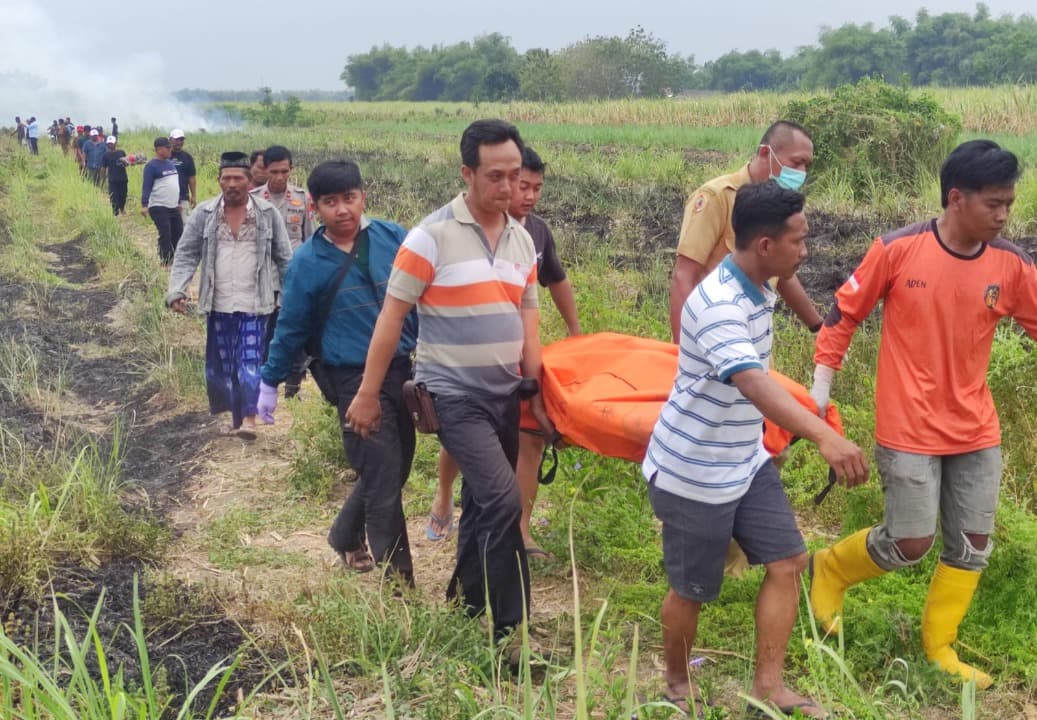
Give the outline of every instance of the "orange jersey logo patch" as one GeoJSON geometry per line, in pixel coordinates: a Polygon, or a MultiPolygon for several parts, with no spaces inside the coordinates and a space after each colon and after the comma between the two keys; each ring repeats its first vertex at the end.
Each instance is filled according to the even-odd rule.
{"type": "Polygon", "coordinates": [[[1000,296],[1000,286],[996,284],[992,284],[987,287],[984,296],[984,302],[987,307],[991,309],[995,309],[1000,296]]]}

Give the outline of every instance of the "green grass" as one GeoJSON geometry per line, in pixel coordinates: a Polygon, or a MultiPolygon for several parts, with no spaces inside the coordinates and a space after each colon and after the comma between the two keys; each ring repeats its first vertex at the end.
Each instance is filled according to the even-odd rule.
{"type": "Polygon", "coordinates": [[[218,704],[238,664],[232,657],[210,668],[201,680],[185,692],[183,701],[177,706],[156,682],[159,673],[152,673],[136,582],[134,582],[134,622],[130,632],[137,650],[137,665],[143,678],[139,686],[126,682],[123,665],[116,666],[98,629],[98,619],[104,607],[104,591],[90,614],[87,626],[81,637],[76,636],[66,615],[55,604],[55,634],[52,648],[45,649],[45,653],[16,644],[4,634],[0,632],[0,715],[11,720],[119,720],[134,718],[157,720],[168,718],[179,720],[215,718],[218,704]],[[199,695],[211,686],[214,698],[206,705],[197,702],[199,695]]]}
{"type": "MultiPolygon", "coordinates": [[[[507,678],[481,627],[433,597],[409,596],[407,602],[348,577],[332,576],[267,612],[281,624],[293,661],[282,671],[299,690],[287,697],[253,697],[249,711],[296,717],[622,717],[668,717],[669,709],[646,702],[658,697],[659,603],[666,590],[656,526],[637,466],[572,449],[563,451],[558,481],[540,491],[533,533],[557,558],[539,570],[534,583],[569,584],[578,575],[589,592],[547,627],[549,641],[576,653],[538,679],[507,678]]],[[[556,108],[546,122],[536,122],[535,107],[510,108],[550,165],[542,211],[553,227],[577,295],[581,323],[587,332],[610,330],[667,339],[668,279],[684,198],[695,185],[746,160],[762,127],[698,128],[673,124],[587,121],[556,108]]],[[[39,160],[3,153],[5,218],[43,196],[55,220],[34,219],[14,229],[20,240],[0,246],[0,274],[46,287],[56,285],[30,229],[40,221],[65,240],[82,232],[104,282],[120,291],[126,322],[163,392],[194,410],[204,406],[198,321],[172,317],[161,303],[163,281],[150,247],[143,251],[130,235],[151,236],[145,218],[112,219],[102,196],[82,183],[66,161],[46,154],[39,160]]],[[[961,632],[964,655],[991,668],[1001,681],[994,707],[1032,698],[1037,664],[1037,585],[1032,550],[1037,539],[1033,440],[1033,344],[1012,329],[999,332],[989,376],[1005,428],[1005,478],[992,562],[961,632]]],[[[849,593],[846,637],[822,641],[806,613],[798,621],[790,648],[788,678],[850,718],[970,716],[959,689],[927,666],[918,641],[919,615],[934,558],[916,569],[886,576],[849,593]]],[[[215,159],[223,148],[257,149],[277,140],[297,151],[300,178],[315,162],[338,153],[357,157],[367,179],[372,213],[412,224],[460,190],[456,140],[471,115],[509,109],[492,107],[358,106],[345,129],[273,129],[191,136],[187,143],[200,165],[199,197],[215,194],[215,159]]],[[[212,563],[227,572],[254,574],[298,565],[302,556],[250,543],[257,535],[330,519],[329,501],[346,478],[336,417],[313,393],[301,402],[282,407],[280,417],[293,423],[284,495],[217,514],[201,539],[212,563]]],[[[698,645],[708,660],[701,673],[704,686],[731,708],[741,708],[751,672],[753,608],[761,572],[726,581],[720,600],[704,609],[698,645]]],[[[827,471],[815,450],[804,444],[795,448],[782,476],[814,548],[877,521],[883,509],[877,478],[853,492],[836,489],[819,509],[810,502],[827,471]]],[[[863,324],[833,391],[853,439],[870,451],[878,321],[863,324]]],[[[812,190],[811,205],[830,212],[878,217],[924,217],[938,211],[935,184],[912,201],[877,190],[866,207],[850,204],[837,184],[812,190]]],[[[794,323],[778,319],[775,367],[804,383],[810,378],[813,337],[794,323]]],[[[404,500],[408,517],[426,515],[435,481],[436,441],[423,436],[404,500]]],[[[21,347],[0,347],[0,391],[53,394],[21,347]]],[[[1029,231],[1037,214],[1037,180],[1028,175],[1019,186],[1013,232],[1029,231]]],[[[547,301],[542,316],[544,341],[561,338],[565,327],[547,301]]],[[[1032,162],[1037,144],[1032,134],[998,138],[1032,162]]],[[[149,148],[152,135],[133,133],[122,140],[128,151],[149,148]]],[[[36,562],[41,552],[24,545],[15,556],[36,562]]],[[[870,241],[862,237],[840,251],[853,256],[870,241]]],[[[19,497],[19,514],[33,501],[31,487],[19,497]]],[[[593,107],[586,114],[607,117],[611,108],[593,107]]],[[[45,290],[25,302],[46,306],[45,290]]],[[[30,562],[18,576],[38,577],[30,562]]],[[[67,471],[74,457],[56,463],[67,471]]]]}
{"type": "Polygon", "coordinates": [[[44,597],[48,579],[60,564],[95,566],[109,559],[126,557],[151,558],[157,555],[158,545],[167,539],[166,533],[142,510],[128,510],[121,504],[121,431],[114,427],[108,448],[89,438],[59,437],[57,444],[50,450],[30,447],[24,439],[0,424],[0,596],[11,597],[23,593],[36,599],[44,597]]]}

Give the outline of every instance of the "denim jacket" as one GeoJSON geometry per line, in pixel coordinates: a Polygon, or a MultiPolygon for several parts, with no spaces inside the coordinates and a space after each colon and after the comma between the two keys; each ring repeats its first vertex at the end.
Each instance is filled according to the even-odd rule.
{"type": "MultiPolygon", "coordinates": [[[[168,291],[164,299],[167,306],[178,300],[186,297],[186,290],[197,268],[201,266],[198,301],[197,306],[200,313],[212,312],[214,292],[214,274],[216,259],[217,210],[222,199],[222,194],[198,206],[187,222],[177,247],[169,277],[168,291]]],[[[269,314],[275,310],[275,293],[281,290],[282,281],[292,254],[289,237],[283,220],[274,206],[261,198],[252,197],[256,212],[257,232],[257,289],[256,314],[269,314]]]]}

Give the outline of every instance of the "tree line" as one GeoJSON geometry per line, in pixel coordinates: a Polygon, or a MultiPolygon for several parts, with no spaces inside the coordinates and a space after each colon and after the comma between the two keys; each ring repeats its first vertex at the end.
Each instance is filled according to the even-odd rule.
{"type": "Polygon", "coordinates": [[[958,86],[1037,82],[1037,21],[1031,15],[992,17],[986,5],[979,3],[974,14],[917,12],[914,21],[893,15],[885,27],[849,23],[836,28],[822,28],[816,45],[802,47],[785,58],[776,50],[734,51],[698,66],[693,57],[670,52],[666,44],[639,26],[623,37],[589,37],[557,50],[535,48],[520,54],[505,36],[495,33],[452,45],[411,48],[384,45],[349,57],[341,76],[359,100],[463,101],[532,100],[536,101],[653,97],[699,90],[725,91],[811,89],[833,87],[874,75],[905,84],[958,86]]]}

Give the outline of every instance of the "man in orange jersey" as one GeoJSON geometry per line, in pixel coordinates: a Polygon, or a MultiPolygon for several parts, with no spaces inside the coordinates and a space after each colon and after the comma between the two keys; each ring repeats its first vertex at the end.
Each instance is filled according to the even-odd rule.
{"type": "MultiPolygon", "coordinates": [[[[381,416],[377,393],[406,315],[416,306],[419,319],[415,380],[424,383],[431,394],[440,423],[439,440],[461,468],[463,479],[456,565],[447,590],[448,599],[458,598],[472,617],[491,611],[496,640],[504,640],[529,612],[530,592],[528,562],[519,527],[522,506],[515,476],[519,439],[519,386],[523,378],[540,378],[541,352],[538,334],[537,260],[533,240],[521,224],[507,214],[521,169],[523,143],[516,127],[499,119],[473,122],[461,136],[462,175],[468,190],[412,228],[398,252],[366,360],[364,377],[345,418],[363,438],[378,431],[381,416]]],[[[531,397],[531,409],[548,438],[554,434],[539,391],[531,397]]],[[[515,645],[510,643],[508,661],[515,664],[515,645]]]]}
{"type": "Polygon", "coordinates": [[[884,305],[876,394],[876,459],[886,499],[883,523],[857,532],[812,556],[810,601],[815,614],[829,632],[839,626],[845,591],[853,584],[921,561],[933,544],[939,517],[944,545],[923,612],[921,635],[926,657],[944,671],[985,688],[993,682],[989,675],[961,661],[952,646],[993,547],[991,539],[1001,476],[1000,426],[985,376],[996,326],[1000,318],[1012,315],[1032,337],[1037,336],[1037,272],[1029,255],[999,236],[1007,220],[1021,170],[1017,157],[990,140],[973,140],[960,145],[946,159],[940,173],[943,213],[939,218],[908,226],[876,240],[857,269],[836,294],[836,302],[817,339],[812,395],[822,408],[827,405],[831,381],[858,325],[881,299],[884,305]]]}

